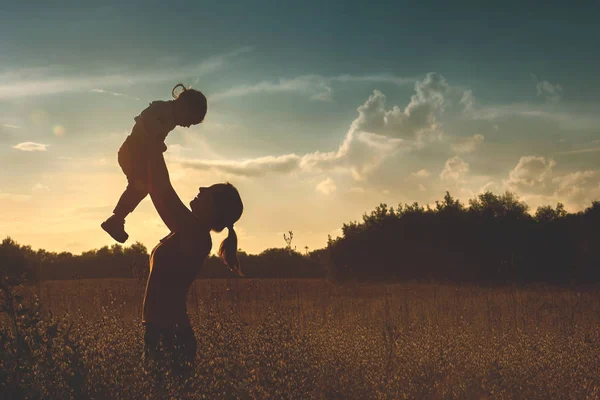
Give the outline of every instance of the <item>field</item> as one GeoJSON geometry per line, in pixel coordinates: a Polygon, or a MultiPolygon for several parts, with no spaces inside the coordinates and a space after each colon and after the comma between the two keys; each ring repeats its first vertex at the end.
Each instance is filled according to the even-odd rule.
{"type": "Polygon", "coordinates": [[[188,308],[199,341],[195,377],[183,385],[167,377],[158,381],[145,373],[140,362],[143,338],[140,317],[143,283],[132,280],[80,280],[42,283],[36,287],[42,306],[57,315],[66,313],[74,348],[56,346],[56,352],[71,351],[68,355],[55,355],[56,364],[28,377],[27,383],[44,396],[108,398],[279,398],[316,399],[513,398],[533,399],[600,398],[600,294],[594,289],[571,291],[543,286],[495,289],[470,286],[412,283],[380,285],[354,283],[341,285],[315,280],[261,280],[197,281],[190,293],[188,308]]]}

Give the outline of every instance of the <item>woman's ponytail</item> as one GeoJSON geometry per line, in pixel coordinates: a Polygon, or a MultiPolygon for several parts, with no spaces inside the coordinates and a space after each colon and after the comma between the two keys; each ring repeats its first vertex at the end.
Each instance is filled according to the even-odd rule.
{"type": "Polygon", "coordinates": [[[231,225],[228,229],[228,234],[227,238],[222,241],[219,248],[218,253],[220,257],[227,266],[235,273],[239,276],[244,276],[243,272],[241,271],[239,261],[237,255],[237,248],[238,242],[236,233],[231,225]]]}

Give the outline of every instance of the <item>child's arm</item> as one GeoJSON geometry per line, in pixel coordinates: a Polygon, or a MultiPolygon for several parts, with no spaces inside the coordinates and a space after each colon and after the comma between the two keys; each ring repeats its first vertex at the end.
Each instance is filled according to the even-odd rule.
{"type": "Polygon", "coordinates": [[[172,232],[183,231],[193,226],[194,215],[183,203],[172,186],[162,152],[155,146],[150,146],[148,154],[149,181],[149,193],[157,211],[164,222],[172,232]]]}

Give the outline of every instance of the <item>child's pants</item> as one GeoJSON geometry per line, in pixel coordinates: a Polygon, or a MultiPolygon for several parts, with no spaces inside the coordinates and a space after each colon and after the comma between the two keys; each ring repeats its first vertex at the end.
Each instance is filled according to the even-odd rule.
{"type": "Polygon", "coordinates": [[[145,198],[148,193],[148,159],[147,150],[145,144],[129,135],[118,151],[118,162],[127,178],[128,184],[126,189],[121,196],[113,212],[118,217],[123,219],[136,208],[141,201],[145,198]]]}

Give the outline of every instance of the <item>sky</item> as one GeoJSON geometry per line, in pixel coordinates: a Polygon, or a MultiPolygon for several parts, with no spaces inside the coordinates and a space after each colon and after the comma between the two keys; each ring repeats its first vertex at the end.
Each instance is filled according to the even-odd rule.
{"type": "MultiPolygon", "coordinates": [[[[267,248],[285,246],[283,234],[293,230],[297,250],[324,248],[329,234],[337,238],[343,224],[360,219],[380,204],[432,204],[448,191],[463,202],[488,190],[498,194],[510,190],[532,207],[562,203],[573,213],[600,199],[600,132],[599,27],[600,7],[582,4],[575,8],[564,2],[505,2],[501,3],[401,1],[385,2],[267,1],[255,2],[107,1],[93,6],[91,2],[19,2],[0,0],[0,235],[37,248],[75,253],[115,243],[98,225],[110,215],[127,182],[117,162],[117,150],[132,128],[134,118],[153,100],[169,100],[172,86],[180,82],[204,92],[208,99],[208,112],[203,124],[170,132],[165,155],[173,185],[186,205],[196,195],[198,187],[228,180],[240,190],[245,212],[235,225],[241,249],[256,254],[267,248]]],[[[151,249],[168,232],[147,197],[127,219],[128,244],[139,241],[151,249]]],[[[214,235],[214,251],[226,232],[214,235]]]]}

